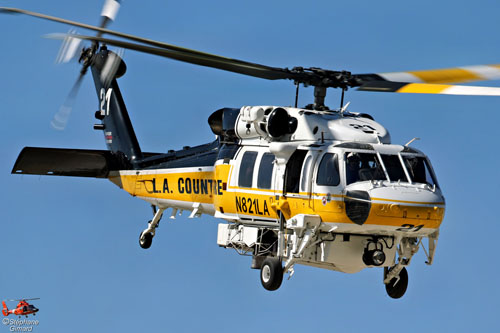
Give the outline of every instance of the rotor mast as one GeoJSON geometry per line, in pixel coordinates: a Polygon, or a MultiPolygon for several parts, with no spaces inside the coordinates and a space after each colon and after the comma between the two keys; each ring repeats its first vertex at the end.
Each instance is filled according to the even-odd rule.
{"type": "Polygon", "coordinates": [[[314,100],[313,109],[316,110],[322,111],[323,110],[328,110],[328,107],[324,105],[327,89],[328,88],[321,86],[315,86],[314,89],[314,100]]]}

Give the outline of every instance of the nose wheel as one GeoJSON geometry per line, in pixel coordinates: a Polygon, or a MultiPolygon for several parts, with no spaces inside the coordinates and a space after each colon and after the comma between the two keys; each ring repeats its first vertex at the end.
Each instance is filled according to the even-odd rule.
{"type": "Polygon", "coordinates": [[[150,248],[152,244],[153,237],[155,236],[155,231],[157,227],[165,209],[166,208],[161,208],[157,210],[155,208],[154,211],[154,216],[152,220],[148,222],[148,228],[142,231],[139,237],[139,244],[141,248],[146,249],[150,248]]]}
{"type": "Polygon", "coordinates": [[[402,297],[405,293],[407,289],[408,285],[408,275],[407,271],[405,267],[403,267],[400,272],[398,276],[393,277],[389,282],[385,284],[386,291],[388,295],[392,298],[397,299],[402,297]]]}
{"type": "Polygon", "coordinates": [[[145,231],[141,232],[139,239],[139,243],[140,247],[144,249],[148,249],[152,244],[153,237],[154,237],[152,233],[148,232],[145,231]]]}

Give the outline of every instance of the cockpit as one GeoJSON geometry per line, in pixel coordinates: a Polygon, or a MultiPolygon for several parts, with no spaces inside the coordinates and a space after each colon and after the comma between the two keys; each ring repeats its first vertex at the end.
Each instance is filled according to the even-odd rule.
{"type": "Polygon", "coordinates": [[[405,183],[416,183],[427,184],[432,187],[438,187],[438,184],[427,159],[423,156],[408,153],[388,154],[383,154],[375,152],[371,153],[351,151],[352,152],[345,152],[344,159],[345,163],[346,185],[358,182],[367,181],[385,181],[405,183]]]}

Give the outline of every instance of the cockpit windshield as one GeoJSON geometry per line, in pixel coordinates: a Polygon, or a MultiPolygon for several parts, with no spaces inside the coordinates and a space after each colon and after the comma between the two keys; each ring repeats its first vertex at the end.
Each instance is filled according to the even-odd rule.
{"type": "Polygon", "coordinates": [[[388,174],[391,181],[408,182],[408,179],[406,175],[398,155],[381,155],[381,157],[388,174]]]}
{"type": "Polygon", "coordinates": [[[412,155],[405,155],[383,154],[369,153],[345,152],[346,170],[346,184],[348,185],[356,182],[378,180],[397,182],[407,182],[427,184],[432,186],[437,185],[436,180],[425,157],[412,155]]]}
{"type": "Polygon", "coordinates": [[[346,181],[347,185],[360,181],[377,180],[386,180],[386,177],[376,154],[368,153],[356,153],[352,152],[350,153],[346,153],[346,181]]]}
{"type": "Polygon", "coordinates": [[[403,156],[403,160],[413,182],[419,183],[428,184],[432,186],[437,185],[437,183],[434,174],[432,173],[427,161],[424,157],[416,156],[403,156]]]}

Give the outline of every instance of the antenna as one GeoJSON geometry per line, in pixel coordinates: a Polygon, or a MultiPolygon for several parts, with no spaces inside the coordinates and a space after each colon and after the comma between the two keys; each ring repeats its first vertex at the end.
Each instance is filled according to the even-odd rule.
{"type": "Polygon", "coordinates": [[[408,146],[413,142],[417,140],[421,140],[419,139],[421,138],[415,137],[412,139],[403,146],[407,147],[408,146]]]}
{"type": "Polygon", "coordinates": [[[340,108],[342,111],[343,107],[344,99],[344,95],[346,88],[342,88],[341,97],[340,108]]]}
{"type": "Polygon", "coordinates": [[[299,90],[300,82],[296,82],[296,89],[295,104],[295,108],[299,107],[298,106],[298,100],[299,90]]]}
{"type": "Polygon", "coordinates": [[[350,104],[350,102],[346,102],[348,103],[344,106],[339,109],[341,110],[339,110],[341,115],[343,115],[343,114],[347,109],[350,104]]]}

